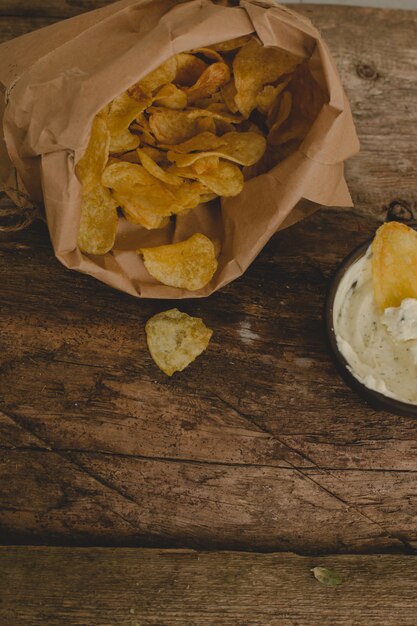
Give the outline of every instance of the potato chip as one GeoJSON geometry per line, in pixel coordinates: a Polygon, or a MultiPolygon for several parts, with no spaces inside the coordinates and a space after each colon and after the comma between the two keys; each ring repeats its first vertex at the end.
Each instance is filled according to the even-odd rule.
{"type": "Polygon", "coordinates": [[[150,209],[143,206],[140,201],[140,198],[130,192],[123,193],[119,192],[114,194],[114,197],[117,203],[121,208],[126,219],[131,223],[142,226],[148,230],[160,229],[165,227],[169,222],[169,216],[157,214],[154,209],[150,209]]]}
{"type": "Polygon", "coordinates": [[[167,172],[162,168],[144,151],[139,149],[137,153],[144,168],[151,174],[156,178],[168,184],[176,186],[183,184],[183,182],[181,178],[167,172]]]}
{"type": "Polygon", "coordinates": [[[417,298],[417,232],[404,224],[396,222],[384,223],[378,230],[372,244],[372,273],[374,296],[376,303],[380,310],[390,307],[399,307],[404,298],[417,298]]]}
{"type": "Polygon", "coordinates": [[[129,126],[134,119],[152,103],[152,99],[145,95],[139,101],[131,96],[126,92],[124,92],[113,100],[110,104],[109,110],[106,117],[107,126],[112,136],[116,136],[123,131],[128,129],[129,126]]]}
{"type": "MultiPolygon", "coordinates": [[[[212,104],[224,104],[223,98],[220,90],[208,96],[196,99],[193,103],[193,106],[198,108],[205,109],[209,109],[212,104]]],[[[229,113],[228,109],[224,108],[225,112],[229,113]]]]}
{"type": "Polygon", "coordinates": [[[208,47],[203,47],[195,49],[194,49],[190,52],[193,54],[198,54],[204,56],[209,59],[212,60],[219,62],[224,62],[223,57],[217,51],[212,48],[208,47]]]}
{"type": "Polygon", "coordinates": [[[197,174],[192,167],[176,167],[170,168],[170,172],[174,173],[185,178],[197,179],[203,183],[213,192],[220,196],[229,197],[236,196],[242,191],[244,180],[241,170],[234,164],[224,161],[220,161],[217,169],[213,171],[205,172],[197,174]]]}
{"type": "Polygon", "coordinates": [[[161,146],[165,149],[171,149],[179,153],[187,153],[197,151],[203,151],[212,150],[220,147],[226,145],[226,143],[223,139],[210,132],[205,132],[197,135],[186,141],[176,145],[164,144],[161,146]]]}
{"type": "Polygon", "coordinates": [[[93,121],[88,145],[82,157],[78,162],[76,166],[76,172],[83,186],[84,192],[96,186],[100,180],[108,159],[110,142],[110,135],[105,121],[100,116],[96,116],[93,121]]]}
{"type": "Polygon", "coordinates": [[[108,166],[114,163],[123,162],[127,162],[136,164],[140,164],[140,160],[136,150],[132,150],[134,151],[128,151],[121,154],[118,154],[117,157],[110,157],[108,162],[108,166]]]}
{"type": "Polygon", "coordinates": [[[196,291],[208,284],[216,271],[218,265],[213,244],[209,238],[200,233],[196,233],[186,240],[178,243],[149,248],[142,248],[137,251],[143,256],[145,266],[149,274],[165,285],[196,291]]]}
{"type": "Polygon", "coordinates": [[[190,86],[194,84],[205,70],[207,67],[206,63],[194,55],[189,53],[181,53],[176,55],[177,66],[176,75],[174,81],[176,85],[183,86],[190,86]]]}
{"type": "Polygon", "coordinates": [[[284,81],[276,86],[270,85],[265,85],[262,90],[262,91],[257,94],[256,99],[256,106],[260,112],[267,116],[277,99],[287,86],[289,81],[284,81]]]}
{"type": "Polygon", "coordinates": [[[200,133],[202,129],[199,118],[214,118],[225,119],[232,122],[239,123],[240,119],[235,117],[230,114],[225,114],[201,109],[193,108],[182,111],[175,111],[162,108],[153,107],[148,111],[150,112],[149,125],[151,130],[157,141],[163,144],[178,144],[183,142],[200,133]]]}
{"type": "Polygon", "coordinates": [[[104,186],[115,189],[125,186],[127,187],[140,185],[143,186],[151,186],[155,184],[159,184],[159,181],[143,167],[133,163],[120,161],[116,161],[106,167],[102,175],[101,181],[104,186]]]}
{"type": "Polygon", "coordinates": [[[230,79],[230,72],[229,68],[225,63],[217,62],[207,67],[207,68],[201,75],[193,86],[183,88],[187,96],[188,102],[190,104],[201,98],[207,97],[215,93],[221,86],[226,84],[230,79]]]}
{"type": "Polygon", "coordinates": [[[196,120],[196,127],[197,133],[208,132],[210,132],[214,134],[216,133],[216,124],[215,120],[211,117],[201,117],[196,120]]]}
{"type": "Polygon", "coordinates": [[[96,255],[101,255],[111,250],[114,244],[118,223],[117,206],[109,191],[98,183],[93,187],[89,187],[83,190],[81,206],[81,212],[80,225],[78,237],[78,245],[81,250],[86,253],[96,255]]]}
{"type": "Polygon", "coordinates": [[[218,197],[217,194],[212,193],[208,193],[206,194],[202,194],[200,197],[200,203],[206,203],[211,201],[217,198],[218,197]]]}
{"type": "MultiPolygon", "coordinates": [[[[141,146],[142,153],[143,152],[149,156],[152,160],[159,164],[164,162],[167,159],[166,152],[163,151],[151,146],[146,146],[146,145],[142,147],[141,146]]],[[[140,162],[136,151],[135,153],[137,157],[137,161],[135,162],[140,162]]]]}
{"type": "MultiPolygon", "coordinates": [[[[195,186],[184,184],[182,180],[170,173],[170,180],[177,180],[181,183],[177,186],[165,184],[142,166],[127,162],[118,161],[108,166],[103,173],[102,180],[103,184],[113,190],[113,197],[124,213],[127,219],[148,229],[160,228],[161,218],[183,212],[198,205],[200,201],[200,193],[195,186]]],[[[158,166],[154,162],[153,169],[158,166]]],[[[149,164],[145,156],[144,160],[149,164]]]]}
{"type": "Polygon", "coordinates": [[[221,136],[226,145],[220,147],[213,151],[198,152],[189,154],[179,154],[173,151],[168,151],[168,159],[176,163],[177,167],[186,167],[191,165],[201,158],[205,157],[216,156],[247,166],[252,165],[260,159],[265,151],[266,147],[266,141],[264,137],[258,133],[248,132],[244,133],[232,132],[221,136]]]}
{"type": "Polygon", "coordinates": [[[240,48],[250,41],[250,40],[254,38],[250,35],[246,35],[212,45],[209,47],[216,51],[223,52],[229,52],[240,48]]]}
{"type": "Polygon", "coordinates": [[[207,347],[211,338],[213,331],[206,327],[202,319],[189,316],[175,308],[158,314],[147,321],[145,328],[149,352],[157,366],[170,377],[177,371],[182,371],[200,355],[207,347]]]}
{"type": "Polygon", "coordinates": [[[150,73],[136,84],[142,91],[150,96],[154,93],[154,91],[167,84],[173,82],[177,71],[177,60],[175,56],[168,59],[156,69],[150,73]]]}
{"type": "Polygon", "coordinates": [[[233,67],[234,77],[237,93],[235,97],[235,102],[240,112],[247,118],[256,105],[256,97],[263,88],[265,84],[275,82],[283,75],[294,70],[295,66],[300,63],[302,59],[286,51],[276,47],[264,47],[254,39],[252,39],[240,49],[233,61],[233,67]]]}
{"type": "Polygon", "coordinates": [[[235,97],[237,92],[235,84],[233,79],[221,87],[221,93],[225,104],[230,112],[234,114],[238,112],[238,108],[235,102],[235,97]]]}
{"type": "Polygon", "coordinates": [[[192,182],[186,182],[184,180],[182,185],[173,189],[172,192],[174,194],[175,202],[172,206],[172,214],[183,214],[189,210],[196,207],[201,202],[200,197],[201,189],[199,184],[192,182]]]}
{"type": "Polygon", "coordinates": [[[159,106],[163,106],[172,109],[184,109],[187,105],[187,95],[180,89],[173,84],[170,83],[163,86],[157,93],[154,99],[154,105],[159,106]]]}
{"type": "Polygon", "coordinates": [[[138,135],[133,135],[128,129],[122,131],[116,135],[112,135],[109,148],[110,152],[115,153],[127,152],[136,149],[140,144],[140,140],[138,135]]]}
{"type": "Polygon", "coordinates": [[[131,130],[140,133],[140,139],[142,145],[146,144],[151,146],[155,146],[157,142],[155,137],[150,129],[149,122],[146,118],[139,116],[130,126],[131,130]]]}
{"type": "Polygon", "coordinates": [[[218,168],[219,164],[219,156],[207,156],[199,159],[194,163],[193,162],[192,167],[193,171],[199,174],[206,172],[212,172],[218,168]]]}
{"type": "Polygon", "coordinates": [[[149,173],[143,166],[125,162],[118,162],[110,165],[105,169],[102,178],[103,184],[113,190],[113,196],[118,206],[120,206],[128,220],[141,225],[148,229],[159,228],[166,223],[162,218],[171,216],[173,209],[182,209],[176,205],[174,195],[156,178],[149,173]]]}

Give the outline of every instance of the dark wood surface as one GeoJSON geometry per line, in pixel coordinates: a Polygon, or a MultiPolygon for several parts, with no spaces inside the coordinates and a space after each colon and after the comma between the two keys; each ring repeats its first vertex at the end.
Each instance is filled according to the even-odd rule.
{"type": "Polygon", "coordinates": [[[297,556],[293,554],[265,554],[205,552],[112,548],[1,548],[0,553],[0,573],[3,589],[0,605],[0,623],[5,626],[218,626],[415,626],[417,609],[417,560],[413,557],[393,555],[374,556],[348,555],[319,558],[297,556]],[[316,581],[311,571],[316,565],[331,568],[343,578],[339,587],[327,587],[316,581]]]}
{"type": "MultiPolygon", "coordinates": [[[[330,360],[323,329],[322,314],[327,284],[342,257],[373,233],[390,205],[401,202],[411,214],[417,210],[417,66],[417,13],[305,5],[299,9],[314,20],[326,39],[337,62],[353,108],[363,152],[347,164],[347,176],[355,201],[355,210],[323,210],[298,225],[276,235],[242,278],[204,301],[181,301],[180,309],[203,318],[215,332],[208,351],[184,372],[168,380],[154,365],[145,347],[144,324],[151,315],[176,304],[171,302],[137,301],[82,275],[68,271],[55,260],[45,226],[38,223],[26,231],[0,236],[0,366],[0,542],[45,544],[186,547],[255,550],[293,550],[301,553],[394,551],[411,552],[417,548],[417,421],[373,410],[341,382],[330,360]]],[[[6,39],[106,2],[3,0],[0,6],[0,39],[6,39]]]]}

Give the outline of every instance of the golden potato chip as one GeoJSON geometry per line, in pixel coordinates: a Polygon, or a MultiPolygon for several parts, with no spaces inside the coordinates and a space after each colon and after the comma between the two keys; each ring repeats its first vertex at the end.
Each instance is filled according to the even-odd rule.
{"type": "Polygon", "coordinates": [[[127,129],[122,131],[116,135],[112,135],[109,149],[111,153],[116,153],[127,152],[135,149],[139,146],[140,142],[139,136],[133,134],[127,129]]]}
{"type": "Polygon", "coordinates": [[[159,184],[159,181],[143,167],[134,163],[121,161],[115,161],[107,166],[102,174],[101,181],[104,186],[115,189],[119,188],[123,186],[127,187],[132,186],[151,186],[155,184],[159,184]]]}
{"type": "Polygon", "coordinates": [[[136,121],[132,123],[130,127],[132,131],[140,133],[140,140],[142,145],[146,144],[155,147],[157,142],[155,137],[151,131],[148,120],[145,118],[138,117],[140,118],[136,118],[136,121]]]}
{"type": "Polygon", "coordinates": [[[213,192],[220,196],[229,197],[236,196],[242,191],[244,180],[241,170],[234,164],[224,161],[220,161],[217,170],[200,173],[196,173],[192,167],[176,167],[170,168],[170,172],[174,173],[185,178],[196,179],[203,183],[213,192]]]}
{"type": "Polygon", "coordinates": [[[198,175],[198,179],[205,184],[208,188],[219,196],[230,197],[238,195],[242,190],[244,182],[243,175],[240,169],[235,165],[221,160],[217,169],[213,171],[204,172],[198,175]]]}
{"type": "Polygon", "coordinates": [[[199,133],[206,132],[210,132],[214,134],[216,133],[216,125],[215,120],[211,117],[201,117],[196,120],[196,126],[197,134],[199,133]]]}
{"type": "Polygon", "coordinates": [[[122,210],[128,220],[141,225],[148,229],[159,228],[166,223],[161,218],[170,216],[174,209],[182,209],[176,204],[174,195],[158,179],[153,176],[142,166],[127,162],[119,162],[110,164],[105,170],[102,177],[103,184],[113,190],[113,197],[122,210]]]}
{"type": "Polygon", "coordinates": [[[221,86],[226,84],[230,79],[230,71],[228,66],[224,63],[217,62],[207,67],[207,68],[201,75],[193,86],[183,88],[187,96],[188,102],[189,104],[193,104],[196,100],[207,97],[215,93],[221,86]]]}
{"type": "Polygon", "coordinates": [[[198,174],[206,172],[211,172],[217,169],[219,165],[219,156],[207,156],[199,159],[191,165],[192,169],[198,174]]]}
{"type": "Polygon", "coordinates": [[[86,253],[96,255],[101,255],[111,250],[114,244],[118,224],[117,207],[109,191],[98,183],[94,187],[90,187],[86,190],[83,190],[81,206],[81,212],[80,225],[78,237],[78,245],[81,250],[86,253]]]}
{"type": "Polygon", "coordinates": [[[233,61],[233,66],[234,78],[237,92],[235,98],[235,102],[240,112],[247,118],[256,105],[256,98],[259,93],[267,83],[273,83],[283,75],[294,70],[295,66],[300,63],[302,59],[286,51],[276,47],[264,47],[254,39],[252,39],[240,49],[233,61]]]}
{"type": "Polygon", "coordinates": [[[145,328],[149,352],[157,366],[168,376],[172,376],[175,372],[183,370],[201,354],[207,347],[211,338],[213,331],[206,327],[202,319],[189,316],[175,308],[158,314],[147,321],[145,328]]]}
{"type": "Polygon", "coordinates": [[[187,167],[204,157],[216,156],[247,166],[252,165],[258,161],[262,156],[266,148],[266,141],[264,137],[258,133],[248,132],[232,132],[221,136],[226,145],[220,147],[213,151],[182,154],[172,151],[168,151],[168,159],[176,163],[177,167],[187,167]]]}
{"type": "MultiPolygon", "coordinates": [[[[160,228],[161,218],[183,212],[198,205],[200,201],[200,194],[196,187],[182,183],[178,186],[164,184],[161,180],[154,176],[142,166],[127,162],[118,161],[108,166],[103,173],[102,180],[103,184],[113,190],[113,197],[124,213],[127,219],[148,229],[160,228]]],[[[152,168],[158,167],[155,162],[152,168]]]]}
{"type": "Polygon", "coordinates": [[[144,168],[151,174],[156,178],[168,184],[176,186],[183,184],[183,182],[181,178],[169,173],[159,166],[144,150],[138,149],[137,153],[144,168]]]}
{"type": "Polygon", "coordinates": [[[190,52],[193,54],[199,54],[206,57],[206,58],[219,62],[224,62],[223,57],[217,51],[210,47],[203,47],[195,49],[194,49],[190,52]]]}
{"type": "Polygon", "coordinates": [[[197,183],[183,181],[183,183],[180,187],[176,187],[171,191],[174,194],[175,202],[172,206],[172,214],[183,214],[189,210],[196,207],[201,202],[200,198],[201,188],[197,183]]]}
{"type": "MultiPolygon", "coordinates": [[[[208,96],[196,99],[193,103],[193,106],[198,108],[205,109],[209,109],[212,104],[224,104],[223,98],[220,90],[219,90],[208,96]]],[[[223,110],[229,114],[227,107],[223,110]]]]}
{"type": "Polygon", "coordinates": [[[148,96],[144,96],[139,101],[131,96],[126,92],[124,92],[113,100],[110,104],[109,110],[106,117],[107,126],[112,136],[116,136],[123,131],[127,129],[134,119],[152,103],[152,99],[148,96]]]}
{"type": "Polygon", "coordinates": [[[235,97],[237,92],[235,84],[233,79],[221,87],[221,92],[224,102],[229,110],[230,112],[234,114],[238,112],[238,108],[235,102],[235,97]]]}
{"type": "Polygon", "coordinates": [[[206,194],[202,194],[200,197],[200,203],[206,203],[211,201],[217,198],[218,197],[217,194],[212,193],[208,193],[206,194]]]}
{"type": "Polygon", "coordinates": [[[288,85],[289,80],[280,83],[276,86],[270,85],[265,85],[262,90],[257,94],[256,99],[256,106],[261,113],[265,115],[269,113],[276,101],[279,96],[284,90],[288,85]]]}
{"type": "Polygon", "coordinates": [[[179,153],[187,153],[197,151],[203,151],[212,150],[220,147],[226,145],[226,143],[223,139],[210,132],[203,132],[182,143],[173,145],[167,144],[160,145],[165,149],[171,149],[179,153]]]}
{"type": "Polygon", "coordinates": [[[404,298],[417,298],[417,232],[404,224],[396,222],[384,223],[378,230],[372,244],[372,273],[374,296],[376,303],[380,310],[390,307],[399,307],[404,298]]]}
{"type": "Polygon", "coordinates": [[[190,86],[194,84],[205,70],[207,67],[206,63],[194,55],[189,53],[181,53],[176,55],[177,67],[174,83],[180,86],[190,86]]]}
{"type": "Polygon", "coordinates": [[[235,50],[241,47],[250,41],[253,37],[250,35],[247,35],[239,37],[209,46],[214,50],[221,52],[227,52],[235,50]]]}
{"type": "Polygon", "coordinates": [[[164,228],[169,222],[169,216],[157,214],[154,209],[150,209],[143,206],[137,196],[128,192],[124,193],[118,192],[113,195],[119,207],[120,206],[126,219],[130,222],[144,227],[149,230],[164,228]]]}
{"type": "Polygon", "coordinates": [[[187,96],[184,91],[180,89],[173,84],[170,83],[163,86],[157,93],[154,98],[154,105],[166,107],[172,109],[184,109],[187,105],[187,96]]]}
{"type": "MultiPolygon", "coordinates": [[[[201,127],[200,122],[205,121],[198,118],[205,118],[224,119],[231,122],[239,123],[240,119],[231,115],[202,109],[193,108],[181,111],[175,111],[162,108],[153,107],[149,109],[150,116],[149,123],[151,131],[159,143],[164,144],[179,144],[207,129],[201,127]]],[[[210,124],[213,121],[209,119],[210,124]]]]}
{"type": "Polygon", "coordinates": [[[139,86],[142,91],[150,96],[154,91],[167,84],[173,82],[177,71],[177,60],[175,56],[168,59],[156,69],[150,73],[136,84],[139,86]]]}
{"type": "MultiPolygon", "coordinates": [[[[150,157],[154,161],[159,164],[164,162],[167,159],[166,152],[163,151],[156,148],[152,146],[148,146],[144,145],[146,146],[141,147],[141,150],[150,157]]],[[[138,156],[136,151],[135,153],[138,160],[138,156]]],[[[139,163],[139,160],[135,161],[139,163]]]]}
{"type": "Polygon", "coordinates": [[[145,266],[148,272],[161,283],[169,286],[186,289],[193,291],[199,290],[209,283],[217,268],[217,262],[214,245],[209,238],[200,233],[196,233],[186,240],[178,243],[149,248],[142,248],[137,251],[143,256],[145,266]]]}
{"type": "Polygon", "coordinates": [[[96,116],[93,121],[88,145],[82,157],[78,162],[76,166],[76,171],[79,178],[82,183],[84,192],[91,188],[94,188],[100,180],[108,159],[110,142],[110,135],[105,121],[100,116],[96,116]]]}

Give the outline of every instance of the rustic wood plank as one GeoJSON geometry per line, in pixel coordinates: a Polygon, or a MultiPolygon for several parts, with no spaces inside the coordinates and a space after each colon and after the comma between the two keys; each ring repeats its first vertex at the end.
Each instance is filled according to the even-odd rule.
{"type": "Polygon", "coordinates": [[[72,17],[87,11],[97,9],[110,4],[113,0],[43,0],[34,2],[33,0],[2,0],[0,12],[0,15],[18,17],[54,17],[61,19],[72,17]]]}
{"type": "MultiPolygon", "coordinates": [[[[7,541],[33,536],[38,542],[80,542],[87,527],[96,542],[117,543],[118,532],[123,537],[123,516],[128,505],[132,544],[146,542],[146,537],[155,544],[262,549],[296,549],[303,552],[390,549],[406,551],[415,540],[411,510],[406,508],[384,518],[381,512],[403,492],[390,493],[390,472],[381,472],[388,493],[372,517],[358,502],[358,482],[351,493],[348,467],[337,485],[329,488],[327,474],[334,475],[323,457],[315,462],[287,443],[284,436],[304,427],[307,437],[327,426],[344,438],[347,418],[351,429],[367,429],[368,438],[380,436],[381,425],[392,438],[412,439],[414,423],[385,413],[378,416],[342,384],[332,368],[323,336],[321,317],[326,279],[351,245],[362,240],[373,230],[369,219],[323,211],[298,226],[275,237],[249,272],[238,282],[210,298],[210,308],[198,300],[180,304],[191,313],[201,315],[217,330],[209,352],[179,377],[168,380],[153,365],[144,345],[143,325],[148,317],[167,304],[149,301],[138,302],[53,263],[44,227],[38,226],[13,237],[21,246],[16,250],[5,247],[0,257],[3,279],[2,323],[8,328],[2,356],[2,410],[8,417],[41,443],[4,446],[2,483],[10,486],[0,499],[0,517],[7,541]],[[72,497],[51,513],[39,499],[39,490],[49,483],[51,474],[64,493],[69,489],[72,497]],[[109,510],[121,515],[105,533],[96,531],[102,512],[102,487],[106,488],[109,510]],[[20,493],[30,494],[32,512],[25,512],[20,493]],[[86,517],[82,494],[89,491],[90,506],[86,517]],[[92,479],[101,487],[97,496],[89,486],[92,479]],[[311,234],[321,232],[321,246],[317,247],[311,234]],[[12,275],[8,272],[11,257],[16,267],[12,275]],[[60,290],[60,300],[56,299],[52,283],[60,290]],[[312,362],[320,363],[312,377],[312,362]],[[86,472],[86,487],[82,486],[82,472],[86,472]],[[227,376],[227,387],[217,384],[227,376]],[[335,403],[340,417],[334,418],[335,403]],[[262,293],[256,289],[262,280],[262,293]]],[[[409,474],[408,488],[416,473],[409,474]]]]}
{"type": "Polygon", "coordinates": [[[11,39],[51,24],[60,20],[60,18],[48,17],[28,17],[24,18],[7,16],[3,14],[2,7],[0,7],[0,44],[11,39]]]}
{"type": "Polygon", "coordinates": [[[417,11],[388,10],[322,5],[298,5],[297,10],[312,19],[323,35],[334,57],[350,101],[361,144],[361,153],[348,162],[346,168],[347,178],[350,183],[356,208],[364,213],[369,212],[375,215],[383,215],[388,201],[402,199],[407,202],[411,210],[417,213],[416,178],[416,153],[414,147],[417,140],[417,127],[415,123],[417,88],[415,78],[417,70],[417,11]]]}
{"type": "MultiPolygon", "coordinates": [[[[348,251],[371,235],[393,201],[404,200],[417,218],[416,102],[417,17],[411,12],[305,5],[298,7],[320,27],[336,59],[351,100],[362,143],[362,153],[347,164],[348,177],[356,203],[355,212],[323,211],[273,238],[243,278],[204,301],[181,302],[180,309],[202,317],[215,331],[209,350],[186,371],[170,380],[157,370],[147,353],[143,329],[147,318],[174,303],[137,301],[60,266],[54,259],[45,227],[41,223],[22,233],[0,236],[1,310],[2,343],[0,389],[0,541],[88,544],[187,546],[256,549],[291,549],[303,552],[395,550],[409,551],[417,547],[415,522],[417,422],[372,410],[339,380],[328,355],[322,321],[324,295],[334,269],[348,251]]],[[[30,3],[5,1],[0,8],[0,39],[35,28],[99,3],[63,2],[30,3]],[[14,5],[25,18],[4,18],[14,5]]]]}
{"type": "Polygon", "coordinates": [[[213,553],[169,550],[20,548],[0,548],[0,575],[4,583],[0,597],[0,618],[3,624],[18,626],[76,626],[87,624],[122,626],[271,626],[298,626],[315,623],[324,626],[414,626],[417,607],[417,558],[401,556],[338,556],[309,558],[288,554],[213,553]],[[318,565],[334,569],[343,577],[343,585],[332,588],[320,585],[309,570],[318,565]]]}

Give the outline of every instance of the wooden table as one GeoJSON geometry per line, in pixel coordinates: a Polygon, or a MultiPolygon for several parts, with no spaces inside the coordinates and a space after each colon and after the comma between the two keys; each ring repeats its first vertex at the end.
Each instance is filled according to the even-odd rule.
{"type": "MultiPolygon", "coordinates": [[[[302,5],[296,9],[313,19],[330,46],[350,99],[362,146],[361,154],[347,163],[346,172],[355,202],[355,210],[323,209],[300,224],[276,234],[243,277],[204,301],[181,301],[180,309],[203,318],[215,332],[208,351],[184,372],[169,379],[156,368],[145,347],[144,323],[151,315],[175,303],[137,300],[64,268],[55,260],[45,225],[37,223],[26,231],[0,236],[1,309],[0,444],[0,543],[5,544],[35,544],[51,546],[116,546],[254,551],[291,551],[306,555],[349,553],[399,553],[376,561],[380,579],[392,580],[391,592],[404,595],[404,603],[389,602],[369,614],[360,609],[368,591],[342,591],[358,612],[341,611],[340,595],[332,597],[333,614],[321,599],[325,590],[308,574],[317,598],[296,612],[259,613],[256,597],[245,614],[232,602],[222,619],[217,612],[219,594],[236,596],[232,578],[247,570],[249,555],[236,555],[231,576],[207,601],[205,618],[181,610],[168,593],[164,609],[133,614],[118,618],[104,611],[99,620],[64,611],[54,595],[50,615],[43,614],[38,600],[39,588],[32,580],[33,563],[54,562],[57,569],[49,582],[53,586],[68,559],[95,578],[86,564],[103,559],[103,552],[18,548],[0,549],[0,570],[24,588],[30,612],[11,613],[14,595],[6,594],[3,607],[5,624],[280,624],[305,624],[313,606],[319,624],[416,624],[416,564],[411,555],[417,548],[417,421],[374,410],[342,383],[332,364],[326,344],[322,318],[326,288],[339,262],[353,247],[368,238],[390,210],[417,217],[417,12],[302,5]],[[407,571],[400,580],[393,573],[407,571]]],[[[2,0],[0,8],[0,41],[86,10],[107,4],[105,0],[2,0]]],[[[202,594],[207,583],[200,568],[175,552],[174,572],[186,571],[202,594]]],[[[376,557],[332,556],[332,564],[371,571],[376,557]]],[[[301,557],[257,556],[256,565],[276,557],[275,582],[301,557]]],[[[145,578],[166,553],[160,551],[141,558],[145,578]]],[[[284,584],[288,598],[300,606],[291,584],[284,584]]],[[[120,551],[130,561],[133,552],[120,551]]],[[[376,583],[375,598],[382,592],[376,583]]],[[[317,561],[309,555],[308,566],[317,561]]]]}

